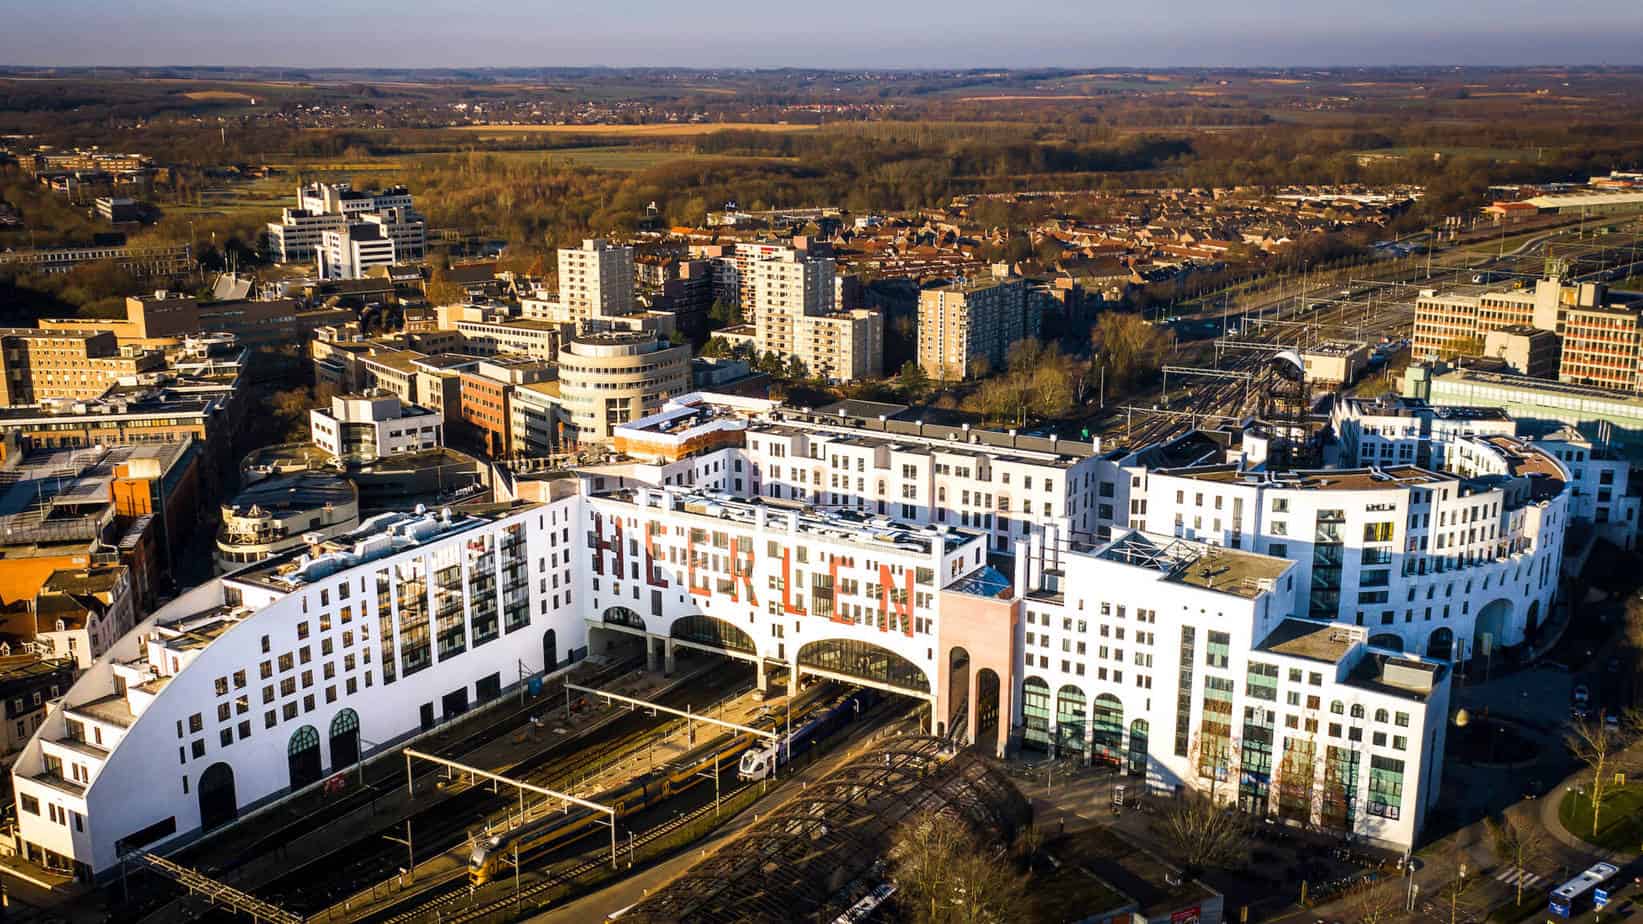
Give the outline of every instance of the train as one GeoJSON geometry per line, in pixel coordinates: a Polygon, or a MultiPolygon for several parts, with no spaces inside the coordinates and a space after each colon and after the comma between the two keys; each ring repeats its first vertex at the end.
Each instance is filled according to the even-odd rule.
{"type": "Polygon", "coordinates": [[[808,751],[815,744],[871,707],[878,699],[877,691],[861,689],[839,697],[825,706],[806,715],[792,731],[748,749],[742,754],[738,769],[738,778],[744,781],[763,780],[773,775],[776,769],[808,751]]]}
{"type": "MultiPolygon", "coordinates": [[[[619,818],[643,811],[710,779],[713,772],[722,773],[737,765],[738,758],[763,739],[749,732],[733,732],[716,736],[675,759],[627,783],[590,798],[594,802],[612,807],[619,818]]],[[[607,822],[608,816],[603,812],[575,805],[478,840],[470,853],[468,864],[469,883],[476,888],[496,878],[516,857],[522,857],[568,843],[607,822]]],[[[829,719],[850,696],[817,704],[817,700],[828,692],[826,687],[821,687],[802,696],[795,706],[795,721],[803,720],[803,728],[813,730],[818,720],[830,720],[829,731],[839,723],[829,719]]],[[[749,724],[753,728],[776,730],[777,718],[769,714],[749,724]]]]}

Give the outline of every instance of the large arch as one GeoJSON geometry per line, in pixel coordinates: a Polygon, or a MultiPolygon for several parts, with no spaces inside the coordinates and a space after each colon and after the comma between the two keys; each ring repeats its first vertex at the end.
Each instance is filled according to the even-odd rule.
{"type": "Polygon", "coordinates": [[[1000,720],[1001,684],[997,672],[990,668],[983,668],[976,673],[976,694],[975,743],[979,745],[990,741],[995,752],[1000,741],[1000,720]]]}
{"type": "Polygon", "coordinates": [[[712,648],[754,655],[756,651],[752,637],[742,629],[726,621],[703,614],[691,614],[674,620],[669,631],[672,638],[712,648]]]}
{"type": "Polygon", "coordinates": [[[1473,637],[1467,654],[1468,658],[1482,657],[1488,652],[1497,651],[1505,646],[1507,628],[1511,623],[1514,607],[1511,599],[1502,597],[1492,601],[1479,610],[1475,621],[1473,637]]]}
{"type": "Polygon", "coordinates": [[[234,773],[231,765],[223,760],[208,767],[201,775],[197,785],[202,829],[209,830],[236,819],[238,809],[234,773]]]}
{"type": "Polygon", "coordinates": [[[1367,643],[1372,647],[1380,648],[1400,653],[1404,652],[1404,642],[1400,635],[1392,633],[1381,633],[1370,636],[1367,643]]]}
{"type": "Polygon", "coordinates": [[[1085,732],[1087,721],[1087,701],[1083,690],[1071,684],[1066,684],[1057,693],[1056,711],[1057,749],[1058,753],[1074,752],[1080,754],[1085,754],[1085,732]]]}
{"type": "Polygon", "coordinates": [[[1051,714],[1051,693],[1048,684],[1042,679],[1035,676],[1025,678],[1022,687],[1022,746],[1043,750],[1048,750],[1050,740],[1049,729],[1051,714]]]}
{"type": "Polygon", "coordinates": [[[359,761],[361,753],[359,716],[352,708],[344,708],[333,717],[329,730],[329,750],[333,772],[352,766],[359,761]]]}
{"type": "Polygon", "coordinates": [[[933,689],[925,672],[917,665],[889,649],[867,642],[842,639],[832,639],[807,643],[797,652],[797,665],[801,667],[923,697],[932,697],[933,689]]]}
{"type": "Polygon", "coordinates": [[[1433,630],[1428,639],[1426,650],[1426,655],[1431,658],[1443,660],[1451,660],[1454,656],[1454,632],[1449,627],[1443,626],[1433,630]]]}
{"type": "Polygon", "coordinates": [[[1096,698],[1093,711],[1093,743],[1092,752],[1095,759],[1115,766],[1121,765],[1125,755],[1122,750],[1124,726],[1123,706],[1120,700],[1110,693],[1104,693],[1096,698]]]}
{"type": "Polygon", "coordinates": [[[288,741],[288,765],[291,789],[296,790],[319,780],[322,774],[323,764],[321,754],[320,736],[314,726],[304,725],[295,730],[288,741]]]}
{"type": "Polygon", "coordinates": [[[1135,719],[1130,726],[1128,773],[1132,776],[1145,776],[1148,768],[1148,743],[1151,724],[1145,719],[1135,719]]]}
{"type": "Polygon", "coordinates": [[[609,607],[601,614],[601,621],[607,624],[626,627],[644,631],[646,627],[642,616],[633,609],[618,605],[609,607]]]}
{"type": "Polygon", "coordinates": [[[954,645],[948,652],[947,715],[939,727],[945,729],[948,736],[961,741],[966,738],[971,682],[971,671],[970,656],[966,648],[954,645]]]}
{"type": "Polygon", "coordinates": [[[1526,635],[1533,635],[1539,627],[1540,623],[1540,599],[1535,599],[1531,603],[1527,612],[1526,617],[1525,629],[1526,635]]]}

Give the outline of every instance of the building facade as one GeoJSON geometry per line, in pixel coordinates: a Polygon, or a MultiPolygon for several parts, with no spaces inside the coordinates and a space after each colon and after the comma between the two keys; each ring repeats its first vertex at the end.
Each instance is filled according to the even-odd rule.
{"type": "Polygon", "coordinates": [[[569,437],[580,444],[609,442],[614,428],[658,411],[667,399],[690,391],[690,351],[688,346],[671,346],[652,334],[621,332],[586,333],[569,339],[558,356],[560,399],[568,417],[569,437]]]}
{"type": "Polygon", "coordinates": [[[1027,335],[1027,283],[1020,279],[987,279],[969,283],[959,283],[921,291],[919,297],[917,339],[918,363],[930,378],[943,381],[966,379],[983,370],[1000,370],[1006,367],[1009,348],[1027,335]]]}

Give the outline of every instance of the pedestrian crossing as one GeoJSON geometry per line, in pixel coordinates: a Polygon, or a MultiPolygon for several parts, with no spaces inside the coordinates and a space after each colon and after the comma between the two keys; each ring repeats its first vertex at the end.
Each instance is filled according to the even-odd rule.
{"type": "Polygon", "coordinates": [[[1515,886],[1520,884],[1526,888],[1531,888],[1543,882],[1547,881],[1545,877],[1526,870],[1520,871],[1513,867],[1505,867],[1495,871],[1494,878],[1508,885],[1515,886]]]}

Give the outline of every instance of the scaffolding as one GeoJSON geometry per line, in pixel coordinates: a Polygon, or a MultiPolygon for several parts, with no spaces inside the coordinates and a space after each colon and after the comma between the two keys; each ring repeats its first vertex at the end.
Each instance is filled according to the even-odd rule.
{"type": "Polygon", "coordinates": [[[183,886],[189,894],[202,896],[213,905],[249,915],[253,921],[275,924],[303,924],[304,917],[291,912],[153,853],[132,853],[131,858],[140,861],[159,873],[183,886]]]}
{"type": "Polygon", "coordinates": [[[831,919],[872,893],[882,878],[876,871],[902,823],[929,812],[952,812],[986,836],[1010,839],[1031,817],[1030,805],[999,770],[976,753],[957,749],[950,740],[923,736],[891,737],[851,760],[754,825],[732,842],[623,914],[624,922],[751,922],[831,919]]]}

